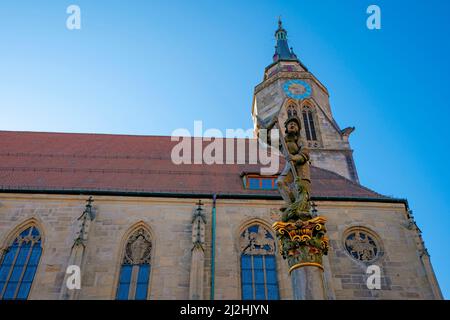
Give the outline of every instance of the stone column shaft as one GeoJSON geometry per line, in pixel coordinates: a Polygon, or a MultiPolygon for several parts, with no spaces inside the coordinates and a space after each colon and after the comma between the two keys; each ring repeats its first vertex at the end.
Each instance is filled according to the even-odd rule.
{"type": "Polygon", "coordinates": [[[304,266],[299,268],[292,270],[290,275],[293,289],[293,296],[294,300],[326,300],[323,278],[323,271],[319,267],[313,266],[304,266]]]}

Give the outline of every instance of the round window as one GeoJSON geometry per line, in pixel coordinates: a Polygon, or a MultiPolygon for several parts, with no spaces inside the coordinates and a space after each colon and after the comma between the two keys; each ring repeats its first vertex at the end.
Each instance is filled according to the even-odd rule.
{"type": "Polygon", "coordinates": [[[347,251],[354,259],[365,262],[369,262],[374,260],[378,257],[380,249],[375,236],[365,230],[352,230],[346,233],[344,244],[347,251]]]}

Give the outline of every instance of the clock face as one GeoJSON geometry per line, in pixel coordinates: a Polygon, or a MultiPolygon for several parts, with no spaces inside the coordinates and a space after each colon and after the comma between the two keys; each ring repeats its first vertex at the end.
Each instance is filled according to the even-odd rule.
{"type": "Polygon", "coordinates": [[[288,96],[294,99],[303,99],[308,98],[311,94],[311,89],[310,85],[306,82],[301,80],[289,80],[284,83],[283,88],[283,89],[287,96],[288,96]]]}

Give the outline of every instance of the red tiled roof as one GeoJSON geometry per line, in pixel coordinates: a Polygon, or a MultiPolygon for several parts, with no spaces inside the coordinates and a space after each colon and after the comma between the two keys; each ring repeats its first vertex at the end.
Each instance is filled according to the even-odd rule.
{"type": "MultiPolygon", "coordinates": [[[[261,165],[249,164],[224,164],[220,165],[192,164],[175,165],[171,160],[171,150],[177,142],[166,136],[144,136],[91,134],[20,132],[0,131],[0,190],[81,191],[106,191],[129,192],[162,193],[250,195],[277,195],[278,191],[245,190],[241,176],[243,172],[259,173],[261,165]]],[[[323,197],[348,197],[389,199],[335,173],[312,166],[312,195],[323,197]]],[[[211,142],[203,142],[205,146],[211,142]]]]}

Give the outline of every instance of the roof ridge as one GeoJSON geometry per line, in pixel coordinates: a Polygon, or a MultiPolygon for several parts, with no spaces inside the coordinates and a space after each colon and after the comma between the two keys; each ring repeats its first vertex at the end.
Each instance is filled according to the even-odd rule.
{"type": "Polygon", "coordinates": [[[5,133],[30,134],[37,134],[60,135],[74,135],[97,136],[112,136],[116,137],[120,136],[127,137],[131,137],[154,138],[170,138],[174,137],[191,138],[205,138],[210,139],[214,138],[219,139],[227,139],[250,140],[258,140],[257,138],[251,137],[221,137],[199,136],[182,136],[160,135],[129,134],[113,133],[100,133],[78,132],[61,132],[39,131],[31,131],[9,130],[0,130],[0,134],[5,133]]]}
{"type": "Polygon", "coordinates": [[[8,133],[29,134],[51,134],[60,135],[58,134],[65,135],[77,135],[104,136],[122,136],[143,137],[169,137],[171,136],[159,135],[148,135],[130,134],[108,133],[101,133],[79,132],[60,132],[42,131],[10,130],[0,130],[0,134],[3,133],[8,133]]]}

